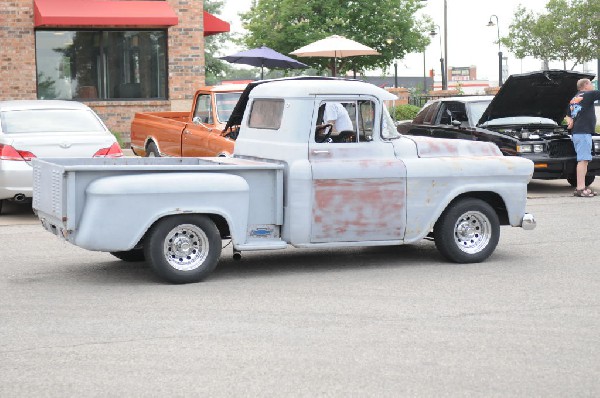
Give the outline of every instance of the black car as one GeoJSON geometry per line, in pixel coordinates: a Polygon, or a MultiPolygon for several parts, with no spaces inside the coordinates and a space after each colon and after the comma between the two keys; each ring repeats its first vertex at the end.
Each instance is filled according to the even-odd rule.
{"type": "MultiPolygon", "coordinates": [[[[571,185],[576,186],[576,156],[569,132],[562,123],[567,111],[569,101],[577,92],[576,84],[578,80],[584,78],[593,79],[595,75],[561,70],[550,70],[510,76],[495,96],[471,96],[447,97],[428,102],[411,122],[398,124],[397,130],[402,134],[485,141],[494,142],[504,154],[526,157],[534,162],[534,179],[566,179],[571,185]]],[[[593,136],[592,161],[588,164],[587,185],[592,183],[596,175],[600,175],[600,137],[593,136]]]]}

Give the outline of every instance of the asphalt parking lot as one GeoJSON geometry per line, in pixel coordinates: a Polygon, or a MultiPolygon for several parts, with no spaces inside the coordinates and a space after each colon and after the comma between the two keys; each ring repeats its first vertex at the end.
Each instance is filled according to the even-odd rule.
{"type": "Polygon", "coordinates": [[[289,248],[282,251],[244,253],[241,261],[233,261],[230,245],[225,248],[217,269],[204,283],[173,286],[160,281],[144,263],[124,263],[106,253],[90,252],[61,241],[41,228],[28,206],[7,206],[0,222],[0,397],[61,396],[336,396],[397,396],[600,397],[600,295],[600,272],[595,251],[600,223],[600,198],[574,198],[571,187],[560,181],[530,183],[528,209],[537,217],[538,227],[531,232],[505,226],[496,252],[484,263],[456,265],[443,261],[432,242],[396,247],[314,250],[289,248]]]}

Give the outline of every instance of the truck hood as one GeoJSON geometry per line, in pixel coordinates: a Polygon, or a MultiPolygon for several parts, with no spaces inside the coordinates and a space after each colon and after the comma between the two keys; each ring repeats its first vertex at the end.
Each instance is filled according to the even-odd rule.
{"type": "Polygon", "coordinates": [[[488,142],[464,140],[460,139],[447,139],[418,136],[402,136],[413,141],[416,146],[418,156],[422,158],[447,157],[454,157],[493,156],[504,156],[495,144],[488,142]]]}
{"type": "Polygon", "coordinates": [[[544,117],[553,120],[559,125],[564,118],[569,101],[577,92],[577,80],[584,78],[592,79],[596,76],[592,74],[561,70],[547,70],[509,76],[478,121],[478,126],[493,119],[520,116],[544,117]]]}

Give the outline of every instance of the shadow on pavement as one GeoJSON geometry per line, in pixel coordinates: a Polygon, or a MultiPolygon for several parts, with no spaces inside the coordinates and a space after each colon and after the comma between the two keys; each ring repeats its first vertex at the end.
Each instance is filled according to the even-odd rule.
{"type": "Polygon", "coordinates": [[[8,214],[12,215],[19,214],[33,214],[31,200],[27,200],[23,202],[17,202],[9,200],[4,200],[3,202],[1,215],[8,214]]]}
{"type": "MultiPolygon", "coordinates": [[[[528,197],[553,196],[572,196],[574,189],[565,179],[561,179],[557,180],[532,180],[528,185],[528,197]]],[[[590,186],[597,191],[600,190],[600,183],[597,181],[590,186]]]]}

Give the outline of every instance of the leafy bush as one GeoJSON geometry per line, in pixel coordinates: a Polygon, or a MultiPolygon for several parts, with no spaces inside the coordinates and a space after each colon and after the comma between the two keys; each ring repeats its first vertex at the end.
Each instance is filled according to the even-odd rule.
{"type": "Polygon", "coordinates": [[[403,104],[396,106],[389,109],[391,116],[396,120],[412,120],[417,114],[421,108],[413,105],[407,104],[403,104]]]}
{"type": "Polygon", "coordinates": [[[118,143],[121,148],[124,148],[124,143],[122,139],[121,133],[111,131],[111,132],[115,137],[118,143]]]}

